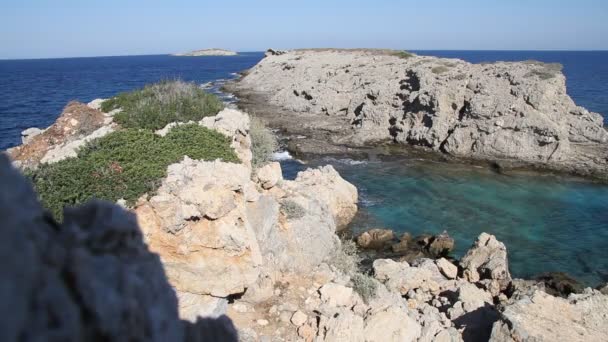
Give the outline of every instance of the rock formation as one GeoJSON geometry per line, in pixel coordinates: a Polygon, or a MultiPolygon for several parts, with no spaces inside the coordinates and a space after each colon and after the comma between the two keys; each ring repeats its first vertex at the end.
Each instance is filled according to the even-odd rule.
{"type": "Polygon", "coordinates": [[[234,56],[238,55],[236,52],[228,50],[222,49],[217,49],[213,48],[215,49],[209,49],[195,50],[190,52],[173,54],[173,56],[191,56],[189,57],[196,56],[234,56]]]}
{"type": "Polygon", "coordinates": [[[54,124],[43,130],[32,128],[25,130],[22,134],[23,145],[12,148],[7,151],[14,163],[21,168],[35,168],[41,163],[52,163],[70,157],[75,157],[78,148],[84,146],[86,142],[106,135],[114,130],[111,114],[106,114],[84,104],[72,101],[66,106],[54,124]]]}
{"type": "Polygon", "coordinates": [[[56,223],[42,208],[29,184],[11,165],[7,157],[0,154],[0,210],[3,220],[0,231],[0,254],[6,258],[1,267],[0,306],[4,318],[0,324],[0,341],[61,340],[66,341],[101,340],[200,341],[214,340],[237,341],[236,332],[230,320],[225,317],[218,319],[199,319],[196,323],[182,322],[178,316],[176,296],[166,278],[158,256],[150,252],[144,243],[134,215],[113,204],[93,201],[81,207],[65,210],[63,224],[56,223]]]}
{"type": "Polygon", "coordinates": [[[566,81],[560,66],[531,61],[472,64],[456,59],[446,59],[376,50],[296,50],[281,54],[270,53],[240,80],[228,88],[244,99],[240,105],[256,108],[257,103],[276,108],[266,110],[272,122],[287,131],[308,136],[311,140],[297,147],[309,153],[335,152],[343,144],[354,146],[384,141],[421,146],[453,156],[494,161],[504,165],[506,161],[606,178],[608,150],[608,133],[603,126],[603,117],[576,105],[566,93],[566,81]]]}

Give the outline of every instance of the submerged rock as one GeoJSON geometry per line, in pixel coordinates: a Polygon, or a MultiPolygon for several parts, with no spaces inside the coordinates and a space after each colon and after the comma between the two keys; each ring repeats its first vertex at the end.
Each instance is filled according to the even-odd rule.
{"type": "Polygon", "coordinates": [[[388,246],[388,245],[394,238],[394,232],[389,229],[384,229],[376,228],[364,232],[358,236],[356,240],[359,247],[369,249],[382,249],[388,246]]]}
{"type": "Polygon", "coordinates": [[[535,277],[535,280],[541,282],[545,285],[545,292],[557,296],[567,297],[573,293],[581,293],[585,287],[581,283],[567,274],[563,272],[547,272],[535,277]]]}

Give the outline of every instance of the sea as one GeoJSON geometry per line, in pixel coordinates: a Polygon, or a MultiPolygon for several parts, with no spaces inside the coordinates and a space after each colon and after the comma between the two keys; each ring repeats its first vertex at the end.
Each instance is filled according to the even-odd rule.
{"type": "MultiPolygon", "coordinates": [[[[354,234],[373,227],[384,227],[411,234],[448,232],[456,241],[455,257],[461,257],[481,232],[492,233],[507,245],[511,272],[516,277],[529,278],[544,272],[557,271],[566,272],[589,287],[608,282],[608,255],[605,251],[608,244],[608,186],[574,178],[544,174],[501,175],[484,168],[462,165],[445,165],[423,160],[403,159],[386,161],[356,160],[345,158],[321,158],[302,162],[291,159],[288,153],[280,153],[280,158],[286,178],[294,178],[299,171],[312,166],[331,164],[349,181],[357,186],[360,195],[359,212],[350,228],[354,234]]],[[[77,100],[83,102],[110,97],[120,92],[132,90],[157,81],[177,78],[198,83],[206,89],[219,95],[227,102],[235,102],[234,96],[220,92],[221,85],[263,59],[263,52],[245,52],[237,56],[215,57],[177,57],[166,55],[18,60],[0,60],[0,151],[19,144],[21,131],[30,127],[46,127],[53,123],[69,100],[77,100]]],[[[567,91],[577,104],[608,118],[608,51],[413,51],[419,54],[462,59],[475,63],[482,62],[536,60],[563,64],[567,82],[567,91]]]]}

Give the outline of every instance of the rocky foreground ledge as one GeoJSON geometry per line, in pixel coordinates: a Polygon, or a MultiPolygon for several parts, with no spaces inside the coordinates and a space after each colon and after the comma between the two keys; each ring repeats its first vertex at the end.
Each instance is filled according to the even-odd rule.
{"type": "Polygon", "coordinates": [[[270,118],[273,124],[294,135],[302,135],[309,138],[292,143],[293,150],[305,153],[345,153],[349,148],[391,141],[406,145],[422,146],[445,155],[468,159],[490,161],[504,168],[527,167],[556,170],[608,180],[608,135],[601,116],[576,105],[566,93],[566,81],[559,65],[531,61],[472,64],[461,60],[421,56],[396,51],[320,49],[316,50],[269,51],[264,59],[227,89],[239,95],[243,107],[270,118]]]}
{"type": "MultiPolygon", "coordinates": [[[[387,259],[374,260],[371,274],[361,273],[349,241],[341,241],[335,233],[351,221],[357,209],[357,190],[330,166],[300,172],[295,180],[284,180],[279,163],[270,163],[255,170],[251,167],[251,144],[249,115],[236,110],[226,109],[197,123],[228,136],[241,162],[203,161],[186,158],[169,166],[167,176],[155,193],[143,196],[127,210],[109,203],[94,202],[65,211],[63,223],[58,223],[40,207],[31,188],[3,156],[0,160],[0,213],[6,222],[1,226],[0,253],[5,256],[0,291],[5,317],[0,327],[2,341],[45,339],[72,340],[93,339],[175,341],[236,341],[253,341],[608,341],[608,296],[592,288],[565,298],[548,295],[539,282],[511,279],[506,247],[492,235],[482,233],[462,260],[418,258],[410,262],[387,259]]],[[[116,127],[111,114],[98,112],[99,101],[89,105],[73,104],[54,126],[24,139],[26,144],[12,150],[11,156],[30,166],[39,164],[50,151],[63,151],[60,158],[71,158],[72,148],[103,127],[116,127]],[[97,117],[96,124],[83,126],[88,117],[97,117]]],[[[173,123],[155,133],[162,136],[181,123],[173,123]]],[[[441,253],[445,244],[428,247],[441,253]]]]}

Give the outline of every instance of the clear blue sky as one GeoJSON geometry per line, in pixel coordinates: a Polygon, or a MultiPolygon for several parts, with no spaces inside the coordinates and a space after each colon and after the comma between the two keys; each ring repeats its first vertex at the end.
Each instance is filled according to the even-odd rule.
{"type": "Polygon", "coordinates": [[[25,58],[169,53],[208,47],[218,47],[243,51],[260,51],[270,47],[278,48],[321,47],[380,47],[418,50],[423,49],[535,49],[608,50],[608,0],[419,0],[415,1],[379,0],[370,1],[354,0],[337,1],[321,0],[288,1],[284,0],[123,0],[0,0],[0,58],[25,58]]]}

